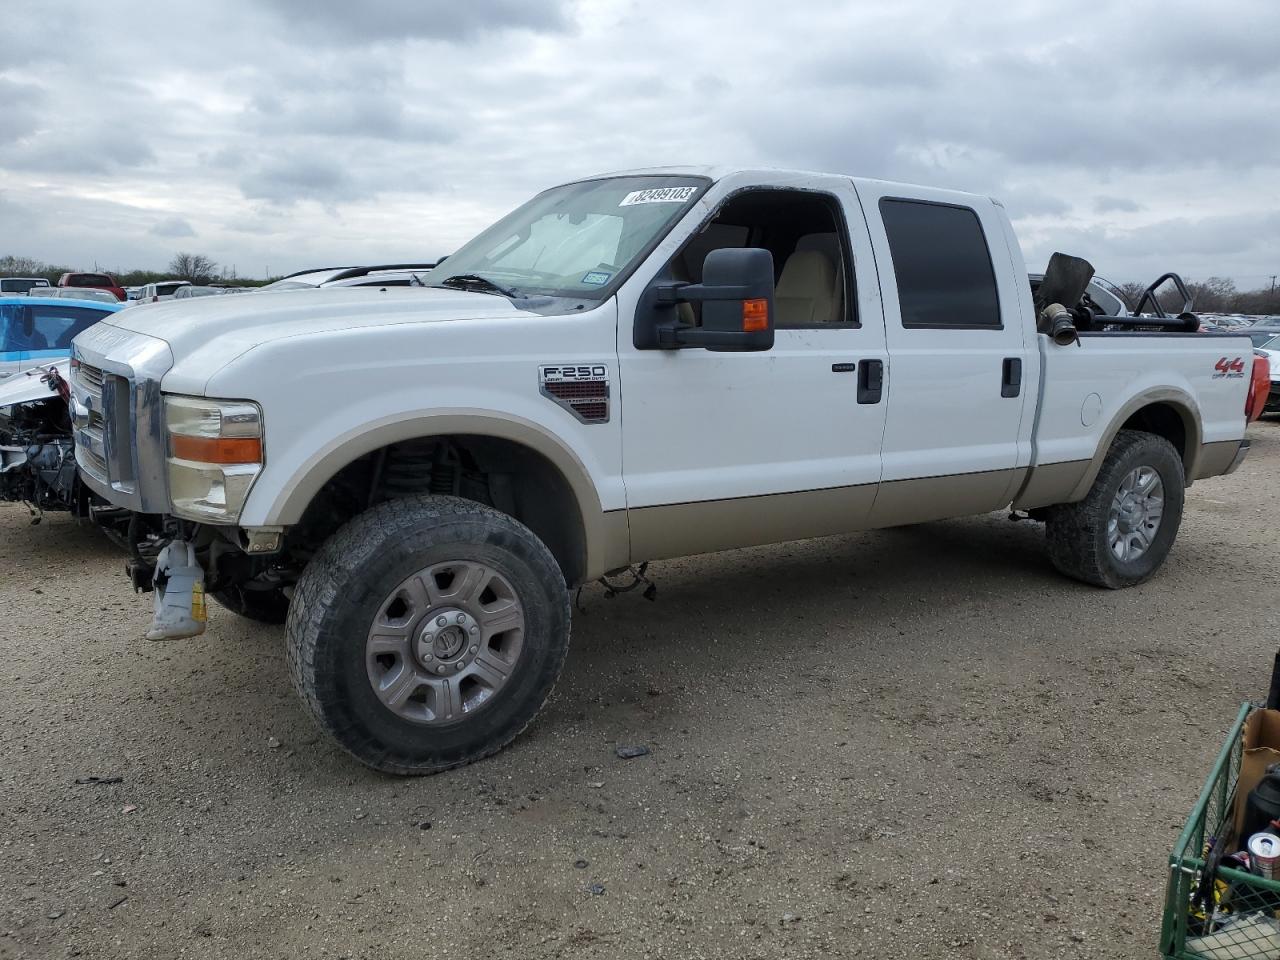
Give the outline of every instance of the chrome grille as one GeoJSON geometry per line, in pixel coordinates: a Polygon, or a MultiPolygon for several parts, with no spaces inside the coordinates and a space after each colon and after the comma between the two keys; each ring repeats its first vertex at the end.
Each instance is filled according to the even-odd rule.
{"type": "Polygon", "coordinates": [[[87,447],[81,446],[78,450],[79,455],[83,458],[84,464],[91,468],[98,476],[105,478],[107,474],[107,462],[87,447]]]}
{"type": "Polygon", "coordinates": [[[76,367],[74,375],[86,389],[91,391],[101,397],[104,383],[104,374],[101,369],[82,363],[76,367]]]}

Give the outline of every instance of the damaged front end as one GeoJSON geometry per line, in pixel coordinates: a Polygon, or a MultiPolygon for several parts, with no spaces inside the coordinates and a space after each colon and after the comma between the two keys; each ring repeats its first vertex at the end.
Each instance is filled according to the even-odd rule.
{"type": "Polygon", "coordinates": [[[117,543],[124,546],[130,513],[110,506],[91,492],[81,482],[76,463],[68,400],[70,394],[66,379],[68,360],[17,374],[0,385],[0,502],[22,503],[30,510],[33,525],[40,522],[46,512],[70,513],[75,518],[96,523],[117,543]]]}
{"type": "Polygon", "coordinates": [[[25,504],[31,512],[34,524],[40,522],[45,511],[70,512],[78,516],[88,516],[88,493],[78,481],[64,376],[67,366],[65,362],[19,374],[0,386],[0,500],[25,504]]]}

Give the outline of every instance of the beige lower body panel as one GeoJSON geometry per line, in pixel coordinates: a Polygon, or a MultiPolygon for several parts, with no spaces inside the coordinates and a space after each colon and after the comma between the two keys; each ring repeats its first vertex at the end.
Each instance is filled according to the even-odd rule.
{"type": "Polygon", "coordinates": [[[864,530],[876,495],[875,484],[791,493],[637,508],[630,511],[631,547],[634,562],[692,555],[750,546],[864,530]]]}
{"type": "Polygon", "coordinates": [[[1022,510],[1069,502],[1076,488],[1092,465],[1090,459],[1039,465],[1032,468],[1024,486],[1013,502],[1014,507],[1022,510]]]}
{"type": "Polygon", "coordinates": [[[868,526],[874,528],[924,522],[989,512],[1008,505],[1017,486],[1025,473],[1025,468],[892,481],[880,485],[868,526]]]}
{"type": "Polygon", "coordinates": [[[894,481],[878,485],[867,485],[722,500],[642,507],[629,511],[632,562],[693,555],[743,547],[848,533],[877,528],[988,512],[1006,506],[1025,472],[1022,469],[894,481]]]}
{"type": "Polygon", "coordinates": [[[1228,471],[1235,459],[1243,440],[1233,440],[1206,443],[1202,445],[1197,459],[1195,476],[1188,479],[1197,480],[1222,475],[1228,471]]]}

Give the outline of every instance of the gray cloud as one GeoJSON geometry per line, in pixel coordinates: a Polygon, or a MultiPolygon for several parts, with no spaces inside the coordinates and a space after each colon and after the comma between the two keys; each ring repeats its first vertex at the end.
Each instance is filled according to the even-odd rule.
{"type": "Polygon", "coordinates": [[[1131,198],[1102,195],[1094,200],[1094,209],[1099,213],[1122,212],[1139,212],[1143,207],[1131,198]]]}
{"type": "Polygon", "coordinates": [[[321,157],[298,155],[269,161],[253,170],[241,179],[239,185],[244,196],[249,199],[260,199],[275,203],[288,205],[301,200],[314,200],[322,202],[332,202],[352,199],[358,196],[358,190],[352,178],[339,164],[321,157]]]}
{"type": "Polygon", "coordinates": [[[163,218],[150,228],[149,233],[158,237],[171,238],[194,237],[196,232],[185,218],[174,216],[163,218]]]}
{"type": "Polygon", "coordinates": [[[566,3],[543,0],[398,0],[385,0],[376,7],[356,10],[345,0],[268,0],[268,6],[277,12],[292,29],[301,29],[340,45],[352,41],[392,41],[419,38],[438,40],[468,40],[483,34],[512,29],[527,29],[539,31],[558,31],[567,27],[566,3]]]}

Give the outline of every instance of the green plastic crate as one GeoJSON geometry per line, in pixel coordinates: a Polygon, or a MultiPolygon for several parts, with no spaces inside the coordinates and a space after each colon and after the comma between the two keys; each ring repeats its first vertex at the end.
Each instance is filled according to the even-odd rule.
{"type": "Polygon", "coordinates": [[[1253,705],[1244,703],[1170,857],[1170,872],[1161,933],[1161,954],[1170,960],[1280,960],[1280,883],[1221,866],[1207,898],[1202,887],[1207,862],[1220,836],[1229,842],[1228,854],[1241,846],[1231,835],[1234,797],[1242,758],[1242,727],[1253,705]]]}

